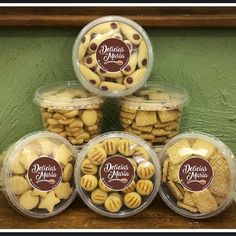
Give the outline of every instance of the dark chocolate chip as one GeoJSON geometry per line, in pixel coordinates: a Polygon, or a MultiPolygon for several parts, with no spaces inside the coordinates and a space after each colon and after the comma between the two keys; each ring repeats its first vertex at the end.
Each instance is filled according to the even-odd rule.
{"type": "Polygon", "coordinates": [[[107,91],[108,89],[109,88],[105,86],[101,86],[101,88],[103,91],[107,91]]]}
{"type": "Polygon", "coordinates": [[[97,45],[94,43],[93,42],[90,46],[90,49],[94,51],[97,49],[97,45]]]}
{"type": "Polygon", "coordinates": [[[115,29],[119,26],[117,24],[113,22],[112,24],[111,22],[111,28],[114,29],[115,29]]]}
{"type": "Polygon", "coordinates": [[[105,77],[105,81],[110,82],[116,82],[114,78],[107,77],[106,79],[105,77]]]}
{"type": "Polygon", "coordinates": [[[141,37],[137,34],[134,34],[133,37],[134,40],[139,40],[140,38],[141,37]]]}
{"type": "Polygon", "coordinates": [[[147,59],[146,58],[142,60],[142,64],[143,66],[147,65],[147,59]]]}
{"type": "Polygon", "coordinates": [[[87,57],[86,59],[86,63],[89,64],[93,63],[92,62],[92,58],[91,57],[87,57]]]}
{"type": "Polygon", "coordinates": [[[89,69],[92,70],[90,71],[96,72],[96,67],[95,66],[89,69]]]}
{"type": "Polygon", "coordinates": [[[96,81],[94,80],[89,80],[90,83],[94,85],[96,84],[96,81]]]}
{"type": "Polygon", "coordinates": [[[130,43],[127,43],[128,48],[131,50],[132,46],[130,43]]]}
{"type": "Polygon", "coordinates": [[[128,84],[131,84],[133,82],[133,78],[132,77],[128,77],[126,80],[128,84]]]}
{"type": "Polygon", "coordinates": [[[131,70],[131,69],[130,65],[127,65],[124,70],[127,72],[131,70]]]}
{"type": "Polygon", "coordinates": [[[85,36],[84,36],[81,41],[83,42],[81,43],[85,43],[86,39],[85,36]]]}
{"type": "Polygon", "coordinates": [[[96,37],[96,33],[91,33],[90,37],[91,39],[91,40],[95,38],[96,37]]]}

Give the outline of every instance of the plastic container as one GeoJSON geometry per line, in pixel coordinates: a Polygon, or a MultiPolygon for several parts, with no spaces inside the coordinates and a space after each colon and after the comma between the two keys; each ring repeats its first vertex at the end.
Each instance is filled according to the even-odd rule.
{"type": "Polygon", "coordinates": [[[175,137],[167,143],[161,153],[161,159],[163,170],[162,184],[160,190],[160,195],[167,205],[178,214],[189,218],[200,219],[208,218],[221,214],[233,202],[236,188],[235,179],[236,181],[236,164],[234,155],[227,146],[214,136],[208,134],[196,132],[186,132],[175,137]]]}
{"type": "Polygon", "coordinates": [[[76,39],[74,44],[72,60],[75,72],[82,85],[91,92],[106,97],[121,97],[131,94],[143,86],[151,71],[153,62],[153,52],[150,40],[143,28],[135,22],[127,18],[118,16],[106,16],[97,19],[89,23],[81,30],[76,39]]]}
{"type": "Polygon", "coordinates": [[[124,132],[108,132],[95,138],[85,145],[79,154],[75,165],[74,176],[77,191],[87,206],[97,213],[108,217],[117,218],[127,217],[138,213],[147,208],[155,197],[159,188],[161,179],[161,172],[159,160],[157,159],[156,154],[147,143],[138,137],[124,132]]]}
{"type": "Polygon", "coordinates": [[[102,132],[102,121],[103,113],[102,111],[104,99],[94,95],[84,89],[78,82],[70,81],[59,82],[46,85],[38,88],[35,94],[34,102],[40,106],[44,127],[46,130],[54,132],[69,140],[73,145],[80,146],[87,142],[94,137],[98,135],[102,132]]]}
{"type": "Polygon", "coordinates": [[[73,176],[73,170],[76,156],[76,152],[72,145],[64,138],[54,133],[45,131],[28,134],[12,145],[8,149],[3,155],[3,166],[1,170],[1,179],[2,189],[10,205],[17,211],[23,215],[33,218],[45,218],[53,216],[65,210],[72,202],[75,198],[76,194],[73,176]]]}
{"type": "Polygon", "coordinates": [[[163,145],[169,141],[169,139],[173,137],[179,133],[180,124],[182,112],[184,106],[188,100],[188,95],[185,89],[181,87],[179,87],[164,83],[147,83],[143,88],[132,95],[121,99],[120,104],[120,122],[122,129],[128,132],[133,133],[137,135],[150,143],[155,146],[163,145]]]}

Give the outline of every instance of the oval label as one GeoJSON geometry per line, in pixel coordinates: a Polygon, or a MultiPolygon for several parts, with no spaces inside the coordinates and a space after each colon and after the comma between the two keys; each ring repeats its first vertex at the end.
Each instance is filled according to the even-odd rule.
{"type": "Polygon", "coordinates": [[[129,62],[130,58],[130,52],[129,48],[126,43],[125,44],[122,40],[115,38],[110,38],[101,42],[97,48],[96,53],[96,58],[97,62],[100,67],[101,73],[110,72],[118,72],[122,70],[126,67],[129,62]]]}
{"type": "Polygon", "coordinates": [[[100,172],[99,173],[101,181],[103,182],[105,186],[114,191],[120,191],[126,189],[126,187],[127,189],[134,179],[135,175],[135,172],[133,166],[129,160],[125,157],[119,155],[115,155],[110,157],[103,162],[100,168],[100,172]]]}
{"type": "Polygon", "coordinates": [[[50,157],[43,156],[33,161],[30,165],[28,171],[28,179],[31,185],[35,188],[41,191],[49,191],[54,189],[61,183],[62,179],[62,169],[60,165],[57,161],[50,157]]]}
{"type": "Polygon", "coordinates": [[[208,188],[212,183],[213,179],[213,170],[209,162],[206,160],[200,157],[192,157],[183,162],[179,170],[179,180],[182,186],[186,189],[192,192],[198,192],[208,188]]]}

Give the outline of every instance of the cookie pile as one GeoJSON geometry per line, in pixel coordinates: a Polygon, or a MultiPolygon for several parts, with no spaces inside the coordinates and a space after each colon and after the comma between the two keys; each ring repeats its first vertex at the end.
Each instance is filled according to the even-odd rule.
{"type": "Polygon", "coordinates": [[[180,122],[182,111],[183,106],[187,100],[187,94],[185,90],[179,87],[179,92],[177,89],[169,87],[163,84],[150,84],[145,87],[132,95],[133,96],[126,97],[121,100],[120,115],[120,122],[121,126],[125,131],[130,132],[135,134],[154,145],[161,145],[166,143],[173,137],[179,133],[180,122]]]}
{"type": "Polygon", "coordinates": [[[174,140],[167,144],[162,153],[163,163],[163,175],[162,180],[161,195],[163,199],[173,210],[182,215],[192,218],[205,218],[221,212],[232,201],[232,186],[235,180],[232,173],[231,166],[235,165],[232,160],[232,156],[222,143],[220,145],[216,139],[203,134],[195,133],[177,135],[174,140]]]}
{"type": "Polygon", "coordinates": [[[160,173],[158,161],[155,156],[155,153],[143,144],[141,139],[136,142],[132,135],[120,133],[108,133],[104,136],[100,136],[100,139],[96,138],[89,143],[89,146],[83,148],[80,154],[80,161],[78,158],[75,168],[75,178],[76,186],[85,203],[92,209],[100,214],[112,217],[124,217],[128,214],[135,214],[143,208],[146,208],[157,191],[158,187],[160,173]]]}
{"type": "Polygon", "coordinates": [[[106,96],[121,96],[122,92],[126,91],[125,94],[130,94],[142,86],[148,77],[152,64],[152,47],[147,35],[138,24],[126,18],[113,16],[115,17],[104,17],[92,22],[83,29],[78,36],[75,42],[73,52],[73,62],[75,71],[82,84],[90,91],[106,96]]]}
{"type": "Polygon", "coordinates": [[[72,202],[75,196],[73,176],[74,160],[74,151],[71,146],[68,146],[59,139],[57,135],[46,132],[36,133],[20,140],[6,152],[6,160],[3,167],[4,171],[3,180],[4,189],[6,189],[5,194],[10,203],[18,209],[23,214],[31,217],[44,218],[57,214],[66,208],[68,204],[72,202]]]}
{"type": "Polygon", "coordinates": [[[35,99],[36,103],[41,107],[41,110],[44,126],[46,130],[54,132],[69,140],[73,145],[79,145],[83,144],[87,142],[94,137],[100,134],[101,132],[102,119],[103,115],[102,111],[103,99],[99,98],[82,88],[79,83],[73,82],[61,82],[47,87],[43,87],[39,88],[36,92],[35,99]]]}

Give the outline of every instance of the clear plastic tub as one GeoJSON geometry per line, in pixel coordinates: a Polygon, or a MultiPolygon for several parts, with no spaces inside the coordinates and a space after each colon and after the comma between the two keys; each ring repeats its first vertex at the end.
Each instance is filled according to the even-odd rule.
{"type": "Polygon", "coordinates": [[[102,112],[104,100],[101,98],[92,94],[83,88],[78,82],[70,81],[59,82],[46,85],[38,88],[35,94],[34,101],[40,107],[44,126],[46,130],[54,132],[69,140],[72,144],[79,147],[102,132],[102,124],[103,112],[102,112]]]}
{"type": "Polygon", "coordinates": [[[209,218],[218,215],[230,206],[234,199],[236,187],[235,181],[236,179],[236,163],[234,155],[227,146],[214,136],[205,133],[195,132],[186,132],[175,137],[166,144],[161,153],[161,161],[163,169],[162,184],[159,192],[161,197],[168,206],[177,213],[188,218],[199,219],[209,218]]]}
{"type": "Polygon", "coordinates": [[[81,30],[76,39],[74,44],[73,51],[72,60],[75,72],[79,80],[83,85],[87,89],[91,92],[106,97],[121,97],[131,94],[143,86],[143,85],[148,78],[152,68],[153,62],[153,52],[150,40],[143,28],[135,22],[127,18],[118,16],[106,16],[97,19],[89,23],[81,30]]]}
{"type": "Polygon", "coordinates": [[[144,87],[132,95],[121,99],[120,104],[120,123],[123,130],[127,132],[133,133],[137,135],[150,143],[155,146],[159,146],[163,145],[169,141],[173,137],[179,133],[180,124],[183,107],[187,103],[188,99],[188,95],[185,89],[181,87],[175,86],[165,83],[147,83],[144,87]]]}
{"type": "Polygon", "coordinates": [[[157,194],[160,185],[161,177],[161,170],[159,161],[149,144],[138,137],[124,132],[108,132],[95,138],[85,145],[79,154],[75,165],[74,176],[77,191],[87,206],[97,213],[108,217],[117,218],[127,217],[138,213],[148,207],[157,194]]]}
{"type": "Polygon", "coordinates": [[[2,157],[3,161],[3,166],[1,170],[1,187],[10,205],[17,211],[23,215],[33,218],[45,218],[53,216],[63,211],[72,203],[76,196],[76,193],[73,176],[73,170],[76,156],[76,152],[72,145],[64,138],[54,133],[45,131],[31,133],[25,136],[9,147],[2,157]]]}

